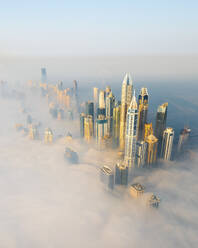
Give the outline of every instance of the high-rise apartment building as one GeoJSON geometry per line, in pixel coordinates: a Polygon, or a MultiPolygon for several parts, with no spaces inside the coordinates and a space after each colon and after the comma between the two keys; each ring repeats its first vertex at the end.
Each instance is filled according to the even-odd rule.
{"type": "Polygon", "coordinates": [[[144,138],[144,130],[145,124],[147,121],[148,105],[148,93],[147,88],[142,88],[140,94],[138,98],[138,140],[143,140],[144,138]]]}
{"type": "Polygon", "coordinates": [[[115,184],[122,185],[128,185],[128,167],[122,162],[124,161],[120,161],[116,164],[115,169],[115,184]]]}
{"type": "Polygon", "coordinates": [[[101,90],[100,89],[99,98],[99,108],[104,109],[105,109],[106,105],[105,107],[105,91],[101,90]]]}
{"type": "Polygon", "coordinates": [[[96,144],[98,149],[101,150],[104,148],[103,145],[103,141],[104,137],[108,135],[107,120],[103,115],[99,115],[97,120],[96,121],[96,129],[95,133],[96,139],[96,144]]]}
{"type": "Polygon", "coordinates": [[[113,145],[115,148],[119,146],[119,142],[120,130],[120,115],[121,107],[120,103],[116,102],[114,107],[113,110],[113,145]]]}
{"type": "Polygon", "coordinates": [[[108,95],[106,97],[106,115],[108,127],[108,135],[111,136],[112,136],[113,128],[113,110],[115,102],[115,98],[111,91],[110,91],[108,95]]]}
{"type": "Polygon", "coordinates": [[[84,120],[86,116],[85,113],[81,113],[80,116],[80,136],[83,137],[84,137],[84,120]]]}
{"type": "Polygon", "coordinates": [[[47,82],[47,75],[46,68],[41,68],[41,83],[46,84],[47,82]]]}
{"type": "Polygon", "coordinates": [[[127,117],[126,132],[125,143],[124,160],[127,166],[132,167],[132,166],[135,167],[136,149],[137,133],[137,129],[138,113],[137,104],[135,94],[133,97],[130,105],[127,112],[127,117]]]}
{"type": "Polygon", "coordinates": [[[133,88],[132,84],[132,80],[130,74],[127,73],[124,78],[122,85],[121,105],[120,123],[120,150],[122,150],[123,151],[125,147],[125,135],[126,123],[126,119],[127,111],[130,105],[132,96],[132,88],[133,88]]]}
{"type": "Polygon", "coordinates": [[[30,125],[29,130],[29,138],[33,140],[39,139],[39,135],[38,128],[36,125],[30,125]]]}
{"type": "Polygon", "coordinates": [[[148,136],[152,134],[153,134],[153,130],[152,123],[145,123],[144,128],[144,142],[148,136]]]}
{"type": "Polygon", "coordinates": [[[188,142],[189,137],[191,130],[191,129],[185,127],[185,128],[180,131],[179,139],[177,147],[177,152],[179,153],[185,150],[186,146],[188,142]]]}
{"type": "Polygon", "coordinates": [[[98,107],[99,99],[99,89],[95,87],[93,89],[93,94],[94,108],[94,115],[96,116],[97,111],[98,107]]]}
{"type": "Polygon", "coordinates": [[[171,128],[169,127],[165,129],[163,135],[162,145],[161,150],[161,157],[163,160],[167,160],[167,161],[171,159],[172,150],[173,144],[174,134],[174,130],[171,128]]]}
{"type": "Polygon", "coordinates": [[[53,133],[51,129],[49,128],[47,128],[45,129],[44,140],[46,144],[48,143],[52,143],[53,141],[53,133]]]}
{"type": "Polygon", "coordinates": [[[158,144],[158,140],[155,136],[151,134],[151,135],[148,136],[145,141],[147,144],[146,164],[148,165],[156,163],[157,159],[157,154],[158,144]]]}
{"type": "Polygon", "coordinates": [[[84,137],[87,142],[90,143],[91,139],[92,140],[94,132],[93,127],[93,116],[91,115],[86,115],[84,118],[84,137]]]}
{"type": "Polygon", "coordinates": [[[100,178],[102,182],[106,185],[107,189],[113,190],[114,186],[114,175],[112,170],[107,166],[103,166],[100,170],[100,178]]]}
{"type": "Polygon", "coordinates": [[[163,103],[165,104],[160,105],[157,110],[156,120],[155,131],[155,135],[158,140],[158,155],[160,155],[162,141],[163,137],[163,133],[166,127],[167,111],[168,107],[168,103],[163,103]]]}
{"type": "Polygon", "coordinates": [[[136,144],[136,164],[138,168],[142,168],[146,163],[146,157],[147,147],[147,143],[144,141],[138,141],[136,144]]]}
{"type": "Polygon", "coordinates": [[[88,115],[92,115],[92,116],[94,120],[94,103],[90,101],[89,101],[85,103],[85,114],[88,115]]]}

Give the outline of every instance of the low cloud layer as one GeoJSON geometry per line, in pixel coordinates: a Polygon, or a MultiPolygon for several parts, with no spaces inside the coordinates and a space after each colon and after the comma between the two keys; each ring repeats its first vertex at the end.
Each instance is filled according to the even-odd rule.
{"type": "MultiPolygon", "coordinates": [[[[50,248],[75,247],[85,247],[89,248],[98,247],[141,247],[159,247],[164,248],[171,247],[197,247],[198,241],[197,233],[198,225],[198,200],[197,196],[198,190],[197,180],[198,172],[198,153],[192,153],[193,161],[166,164],[160,169],[154,169],[150,171],[144,171],[134,179],[145,186],[147,192],[154,192],[162,199],[159,209],[148,209],[141,200],[132,199],[129,195],[127,189],[117,188],[114,194],[106,192],[99,178],[98,163],[100,156],[93,148],[88,148],[75,139],[71,145],[80,154],[80,165],[70,165],[64,159],[63,155],[65,147],[68,143],[64,138],[57,140],[55,144],[45,145],[40,141],[32,141],[17,132],[14,128],[15,122],[19,121],[21,117],[19,113],[20,104],[14,100],[4,100],[0,101],[1,124],[0,135],[0,190],[1,194],[0,203],[0,248],[34,248],[46,247],[50,248]]],[[[99,163],[110,162],[108,156],[99,163]]],[[[64,129],[71,130],[67,123],[64,129]]]]}

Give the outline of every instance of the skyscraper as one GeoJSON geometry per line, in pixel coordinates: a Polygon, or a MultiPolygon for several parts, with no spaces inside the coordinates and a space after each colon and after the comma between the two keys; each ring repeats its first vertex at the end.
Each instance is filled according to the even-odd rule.
{"type": "Polygon", "coordinates": [[[167,112],[168,104],[169,103],[165,103],[161,105],[160,105],[157,110],[156,120],[155,131],[155,135],[158,140],[158,155],[160,155],[162,141],[163,137],[163,133],[166,127],[167,112]]]}
{"type": "Polygon", "coordinates": [[[180,131],[179,139],[177,148],[177,152],[179,153],[185,150],[186,146],[188,142],[189,137],[191,130],[191,129],[185,127],[185,128],[180,131]]]}
{"type": "Polygon", "coordinates": [[[112,136],[113,128],[113,109],[115,101],[115,97],[113,95],[111,91],[107,96],[106,99],[106,114],[108,129],[108,135],[111,136],[112,136]]]}
{"type": "Polygon", "coordinates": [[[113,145],[115,148],[119,146],[119,142],[120,128],[120,115],[121,107],[120,103],[116,102],[114,107],[113,110],[113,145]]]}
{"type": "Polygon", "coordinates": [[[126,119],[127,111],[130,105],[132,96],[132,88],[133,88],[132,84],[132,80],[130,74],[127,73],[124,78],[122,85],[121,105],[120,125],[120,149],[123,150],[124,150],[125,144],[125,135],[126,123],[126,119]]]}
{"type": "Polygon", "coordinates": [[[95,87],[93,89],[93,94],[94,108],[94,114],[96,117],[97,108],[98,110],[99,96],[99,92],[98,94],[99,90],[99,89],[95,87]]]}
{"type": "Polygon", "coordinates": [[[92,115],[92,116],[94,120],[94,103],[90,101],[89,101],[85,103],[85,114],[88,115],[92,115]]]}
{"type": "Polygon", "coordinates": [[[78,87],[77,82],[75,79],[73,82],[73,92],[76,97],[77,95],[78,87]]]}
{"type": "Polygon", "coordinates": [[[152,134],[153,134],[153,130],[152,123],[145,123],[144,128],[144,142],[148,136],[152,134]]]}
{"type": "Polygon", "coordinates": [[[105,90],[106,96],[108,96],[109,95],[111,91],[111,87],[109,86],[107,86],[105,90]]]}
{"type": "Polygon", "coordinates": [[[108,134],[107,124],[107,120],[103,115],[99,115],[97,120],[96,121],[96,133],[95,131],[96,139],[96,144],[98,149],[101,150],[103,147],[103,141],[104,137],[108,134]]]}
{"type": "Polygon", "coordinates": [[[51,129],[50,128],[46,128],[45,131],[44,140],[46,144],[48,143],[52,143],[53,141],[53,133],[51,129]]]}
{"type": "Polygon", "coordinates": [[[105,109],[105,91],[101,90],[100,89],[99,98],[99,108],[104,109],[105,109]]]}
{"type": "Polygon", "coordinates": [[[84,137],[87,142],[90,143],[90,142],[93,137],[93,116],[91,115],[86,115],[84,118],[84,137]]]}
{"type": "Polygon", "coordinates": [[[174,131],[173,129],[169,127],[164,130],[162,143],[161,152],[161,158],[164,160],[170,160],[171,158],[172,149],[174,136],[174,131]]]}
{"type": "Polygon", "coordinates": [[[35,125],[30,125],[29,130],[29,138],[33,140],[39,139],[39,134],[38,127],[35,125]]]}
{"type": "Polygon", "coordinates": [[[140,94],[138,98],[138,140],[143,140],[144,136],[144,126],[147,120],[148,106],[148,93],[147,88],[142,88],[140,94]]]}
{"type": "Polygon", "coordinates": [[[128,107],[127,115],[126,134],[125,143],[124,160],[127,166],[131,167],[131,166],[135,167],[136,150],[137,132],[137,125],[138,115],[137,104],[135,94],[132,98],[132,99],[129,109],[128,107]]]}
{"type": "Polygon", "coordinates": [[[114,186],[114,175],[112,170],[107,166],[103,166],[100,170],[100,178],[103,183],[108,187],[106,188],[113,190],[114,186]]]}
{"type": "Polygon", "coordinates": [[[81,113],[80,118],[80,136],[83,137],[84,137],[84,120],[86,116],[85,113],[81,113]]]}
{"type": "Polygon", "coordinates": [[[128,166],[127,166],[122,162],[124,161],[120,161],[116,164],[115,169],[115,184],[122,185],[127,185],[128,183],[128,166]]]}
{"type": "Polygon", "coordinates": [[[138,168],[140,168],[144,166],[146,162],[146,158],[147,144],[145,141],[138,141],[136,144],[136,164],[138,168]]]}
{"type": "Polygon", "coordinates": [[[157,159],[157,152],[158,144],[158,140],[155,136],[151,134],[151,135],[148,136],[145,141],[146,141],[147,145],[146,164],[148,165],[156,163],[157,159]]]}
{"type": "Polygon", "coordinates": [[[46,82],[47,84],[47,75],[46,68],[41,68],[41,83],[45,84],[46,82]]]}

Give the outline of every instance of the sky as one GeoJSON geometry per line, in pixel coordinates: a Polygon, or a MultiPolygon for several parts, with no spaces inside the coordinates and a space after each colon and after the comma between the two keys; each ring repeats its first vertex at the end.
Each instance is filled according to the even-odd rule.
{"type": "Polygon", "coordinates": [[[0,13],[1,17],[0,30],[0,55],[7,56],[61,56],[70,55],[74,56],[115,55],[154,54],[198,54],[198,30],[197,28],[198,18],[197,14],[198,4],[197,0],[178,0],[170,1],[148,0],[136,1],[138,0],[108,1],[91,1],[87,0],[83,1],[63,1],[59,0],[55,1],[41,1],[1,0],[1,6],[0,13]]]}

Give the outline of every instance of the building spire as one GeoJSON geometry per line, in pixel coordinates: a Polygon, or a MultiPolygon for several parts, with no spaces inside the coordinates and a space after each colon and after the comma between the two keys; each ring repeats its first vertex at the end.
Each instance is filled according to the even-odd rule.
{"type": "Polygon", "coordinates": [[[132,79],[130,73],[126,73],[123,81],[123,84],[130,85],[132,85],[132,79]]]}
{"type": "Polygon", "coordinates": [[[129,108],[132,109],[137,109],[137,103],[135,93],[135,89],[134,92],[131,103],[129,108]]]}

